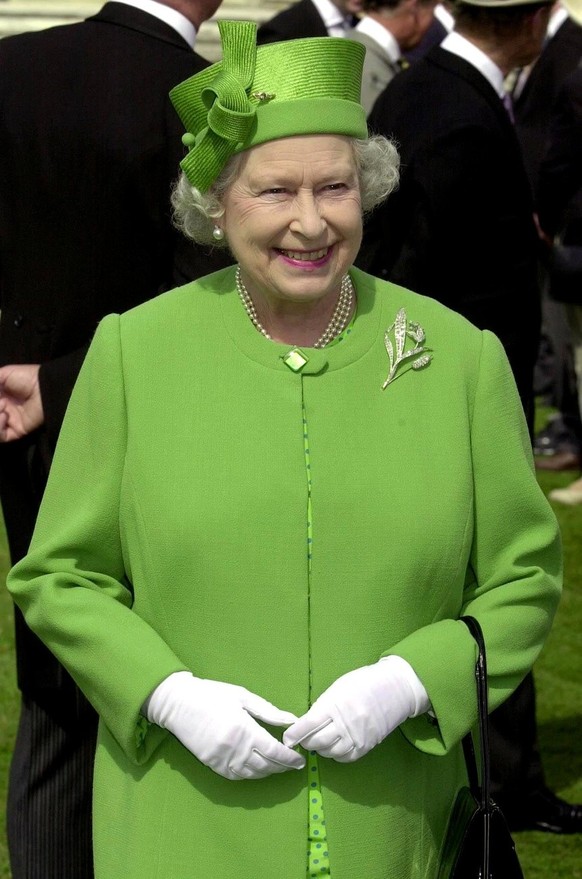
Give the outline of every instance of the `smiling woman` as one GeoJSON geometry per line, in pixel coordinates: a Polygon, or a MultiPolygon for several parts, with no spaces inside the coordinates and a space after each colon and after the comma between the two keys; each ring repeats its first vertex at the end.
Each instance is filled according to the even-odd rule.
{"type": "Polygon", "coordinates": [[[174,208],[183,228],[195,238],[226,243],[239,263],[101,322],[70,404],[30,553],[10,574],[9,587],[29,623],[73,675],[101,716],[94,799],[95,879],[386,879],[434,879],[449,813],[465,776],[460,741],[475,722],[473,639],[458,617],[473,614],[485,632],[490,672],[490,705],[497,706],[521,680],[542,647],[560,592],[560,560],[557,524],[532,472],[526,428],[501,344],[433,301],[365,274],[352,266],[361,239],[362,215],[389,192],[397,178],[397,153],[387,140],[368,137],[359,91],[364,48],[346,39],[314,38],[256,47],[256,27],[248,22],[220,22],[224,60],[179,85],[171,94],[188,133],[174,208]]]}
{"type": "Polygon", "coordinates": [[[228,246],[239,264],[237,279],[239,290],[254,323],[272,340],[317,347],[323,331],[340,307],[344,318],[333,327],[342,332],[355,310],[355,295],[343,302],[339,292],[361,244],[363,212],[371,210],[391,192],[398,180],[398,154],[389,140],[379,137],[362,140],[340,135],[305,134],[268,141],[248,149],[231,159],[206,193],[202,193],[183,174],[172,197],[177,225],[199,244],[213,240],[228,246]]]}
{"type": "MultiPolygon", "coordinates": [[[[245,154],[237,178],[226,193],[221,223],[230,247],[240,266],[240,279],[252,300],[259,321],[272,339],[293,344],[312,345],[333,314],[343,279],[354,260],[360,246],[362,234],[361,205],[358,178],[353,153],[346,137],[310,135],[269,142],[255,147],[245,154]],[[302,326],[289,326],[294,316],[302,326]]],[[[352,311],[356,303],[352,297],[352,311]]]]}

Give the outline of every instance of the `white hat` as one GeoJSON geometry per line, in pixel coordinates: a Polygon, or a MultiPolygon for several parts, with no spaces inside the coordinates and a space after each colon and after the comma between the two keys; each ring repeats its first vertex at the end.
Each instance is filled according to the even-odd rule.
{"type": "Polygon", "coordinates": [[[582,0],[562,0],[562,4],[571,19],[579,25],[582,25],[582,0]]]}
{"type": "MultiPolygon", "coordinates": [[[[493,8],[498,9],[506,7],[506,8],[532,4],[547,5],[551,5],[553,0],[457,0],[458,3],[485,8],[493,8]]],[[[576,5],[580,5],[581,0],[572,0],[576,5]]]]}

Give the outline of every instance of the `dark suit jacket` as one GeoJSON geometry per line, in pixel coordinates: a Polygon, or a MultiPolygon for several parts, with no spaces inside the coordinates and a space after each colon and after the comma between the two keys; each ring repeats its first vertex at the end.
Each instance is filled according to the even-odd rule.
{"type": "Polygon", "coordinates": [[[257,42],[261,44],[299,38],[329,36],[322,18],[311,0],[300,0],[287,9],[281,11],[270,20],[262,24],[258,29],[257,42]]]}
{"type": "Polygon", "coordinates": [[[582,244],[582,66],[566,79],[554,105],[551,123],[548,150],[540,168],[538,192],[538,208],[542,229],[553,235],[566,226],[565,243],[582,244]]]}
{"type": "MultiPolygon", "coordinates": [[[[202,275],[224,263],[224,259],[213,260],[187,242],[171,227],[169,193],[183,153],[181,124],[167,96],[171,87],[207,65],[172,28],[147,13],[112,1],[86,22],[10,37],[0,43],[0,363],[42,363],[40,376],[46,426],[34,436],[0,447],[0,488],[13,561],[26,552],[52,451],[68,400],[87,346],[101,317],[112,311],[122,312],[187,278],[202,275]]],[[[34,645],[22,644],[23,632],[16,632],[20,684],[55,680],[49,656],[37,657],[34,645]]],[[[95,430],[107,430],[95,412],[95,430]]]]}
{"type": "Polygon", "coordinates": [[[505,345],[525,407],[531,404],[533,366],[537,351],[540,317],[536,254],[537,240],[532,217],[532,199],[515,132],[499,96],[485,78],[467,62],[438,47],[392,81],[376,103],[368,122],[374,131],[393,137],[399,146],[402,159],[401,185],[368,225],[360,264],[376,274],[438,299],[482,328],[493,330],[505,345]]]}
{"type": "Polygon", "coordinates": [[[432,48],[440,44],[446,36],[448,32],[446,28],[436,16],[433,19],[429,28],[418,45],[411,49],[403,51],[403,56],[411,63],[415,62],[426,55],[432,48]]]}
{"type": "Polygon", "coordinates": [[[545,46],[540,56],[533,67],[521,93],[514,102],[514,112],[518,137],[523,149],[526,168],[533,190],[537,188],[540,165],[548,146],[552,109],[560,89],[567,76],[575,69],[582,58],[582,28],[568,18],[545,46]]]}

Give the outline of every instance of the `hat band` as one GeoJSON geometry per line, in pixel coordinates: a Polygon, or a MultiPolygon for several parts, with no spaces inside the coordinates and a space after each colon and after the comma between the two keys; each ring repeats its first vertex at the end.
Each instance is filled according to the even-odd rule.
{"type": "Polygon", "coordinates": [[[284,101],[277,105],[276,98],[270,102],[257,108],[249,139],[238,147],[236,152],[273,140],[286,137],[316,134],[322,135],[331,134],[350,136],[362,139],[367,138],[368,134],[365,109],[354,101],[335,98],[308,98],[284,101]]]}

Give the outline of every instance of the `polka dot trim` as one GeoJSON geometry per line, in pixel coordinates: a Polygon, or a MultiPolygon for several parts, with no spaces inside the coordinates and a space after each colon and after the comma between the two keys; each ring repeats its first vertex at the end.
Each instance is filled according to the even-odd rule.
{"type": "Polygon", "coordinates": [[[307,879],[330,879],[330,867],[327,846],[326,828],[323,810],[322,794],[320,789],[317,756],[314,751],[308,754],[308,774],[313,779],[310,785],[309,796],[308,862],[307,879]]]}
{"type": "MultiPolygon", "coordinates": [[[[320,785],[319,770],[316,752],[309,752],[307,765],[309,782],[308,794],[309,798],[308,825],[308,848],[307,879],[331,879],[322,796],[320,785]]],[[[308,494],[307,517],[307,555],[309,584],[311,580],[313,538],[312,521],[312,490],[311,469],[309,451],[308,426],[305,408],[303,405],[303,435],[308,494]]]]}

